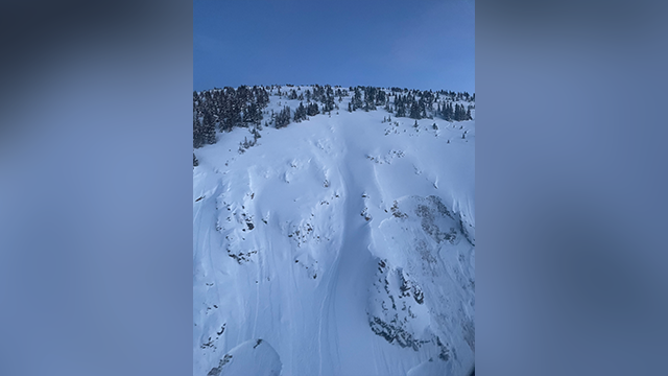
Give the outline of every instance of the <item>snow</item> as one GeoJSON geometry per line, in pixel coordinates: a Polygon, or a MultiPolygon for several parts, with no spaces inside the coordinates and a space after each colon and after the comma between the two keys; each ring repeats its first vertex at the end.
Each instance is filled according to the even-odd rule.
{"type": "MultiPolygon", "coordinates": [[[[219,135],[219,143],[194,150],[200,164],[193,171],[193,337],[194,375],[206,375],[217,368],[228,354],[234,359],[221,368],[221,374],[342,375],[466,375],[474,366],[475,203],[474,194],[475,121],[449,123],[441,119],[421,119],[416,130],[413,119],[392,117],[392,123],[382,121],[389,114],[383,110],[347,112],[348,96],[331,115],[322,114],[281,129],[264,128],[256,145],[239,154],[239,142],[251,136],[246,128],[219,135]],[[257,349],[251,349],[258,339],[263,339],[257,349]]],[[[294,110],[300,102],[272,95],[269,109],[278,112],[286,103],[294,110]]]]}
{"type": "Polygon", "coordinates": [[[266,376],[279,376],[282,368],[279,356],[271,345],[261,339],[245,341],[231,350],[220,360],[218,366],[212,368],[206,376],[230,375],[243,375],[266,376]]]}

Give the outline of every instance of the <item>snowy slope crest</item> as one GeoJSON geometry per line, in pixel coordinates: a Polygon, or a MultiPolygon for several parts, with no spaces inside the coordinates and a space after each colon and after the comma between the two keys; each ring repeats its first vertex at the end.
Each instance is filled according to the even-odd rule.
{"type": "MultiPolygon", "coordinates": [[[[440,119],[391,118],[384,110],[345,112],[350,94],[337,103],[341,110],[314,116],[281,129],[264,126],[254,146],[241,151],[238,144],[249,136],[249,131],[240,127],[218,135],[218,143],[194,150],[199,163],[193,173],[193,375],[261,374],[290,375],[466,375],[473,368],[475,349],[474,301],[475,227],[474,172],[475,121],[450,122],[440,119]]],[[[287,99],[273,90],[265,116],[288,105],[295,109],[301,101],[287,99]]],[[[308,87],[294,88],[303,93],[308,87]]]]}

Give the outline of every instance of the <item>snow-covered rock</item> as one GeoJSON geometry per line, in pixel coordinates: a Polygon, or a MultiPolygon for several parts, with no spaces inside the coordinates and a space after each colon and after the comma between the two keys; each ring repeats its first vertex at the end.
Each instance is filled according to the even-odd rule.
{"type": "Polygon", "coordinates": [[[280,358],[271,345],[261,339],[245,341],[232,349],[220,359],[218,365],[210,370],[206,376],[235,375],[274,376],[279,376],[282,368],[280,358]]]}

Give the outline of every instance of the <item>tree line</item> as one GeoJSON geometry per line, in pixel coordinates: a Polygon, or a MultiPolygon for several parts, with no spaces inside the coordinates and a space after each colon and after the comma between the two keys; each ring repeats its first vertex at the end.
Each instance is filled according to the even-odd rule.
{"type": "MultiPolygon", "coordinates": [[[[260,135],[264,115],[270,115],[270,119],[264,122],[265,126],[273,125],[278,129],[285,127],[293,121],[300,122],[318,114],[326,114],[339,109],[339,103],[349,96],[348,111],[375,111],[380,107],[397,117],[407,117],[417,119],[440,117],[448,121],[464,121],[472,119],[471,110],[475,108],[475,94],[471,95],[466,92],[419,90],[394,87],[384,88],[369,86],[358,86],[345,89],[340,86],[322,85],[310,85],[306,91],[289,84],[284,87],[277,85],[251,87],[243,85],[237,88],[227,87],[193,93],[193,147],[198,148],[208,144],[216,143],[216,132],[227,132],[236,127],[247,127],[253,136],[253,140],[240,144],[240,150],[255,144],[260,135]],[[293,111],[287,104],[279,111],[265,111],[269,103],[270,94],[291,100],[300,100],[299,106],[293,111]]],[[[193,154],[193,166],[199,163],[193,154]]]]}
{"type": "Polygon", "coordinates": [[[193,145],[195,149],[208,144],[214,144],[216,140],[216,131],[229,131],[236,127],[256,128],[261,126],[263,118],[263,110],[269,104],[269,94],[264,87],[254,86],[250,88],[246,86],[241,86],[236,89],[229,87],[199,92],[193,92],[193,145]]]}

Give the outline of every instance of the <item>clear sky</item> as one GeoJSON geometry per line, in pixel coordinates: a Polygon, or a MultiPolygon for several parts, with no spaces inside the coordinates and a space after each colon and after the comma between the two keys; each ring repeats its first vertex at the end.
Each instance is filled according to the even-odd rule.
{"type": "Polygon", "coordinates": [[[203,90],[224,86],[283,84],[325,84],[349,86],[361,85],[475,92],[475,2],[470,0],[272,0],[194,0],[194,90],[203,90]]]}

